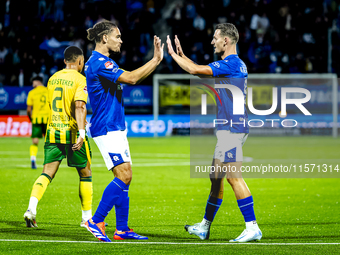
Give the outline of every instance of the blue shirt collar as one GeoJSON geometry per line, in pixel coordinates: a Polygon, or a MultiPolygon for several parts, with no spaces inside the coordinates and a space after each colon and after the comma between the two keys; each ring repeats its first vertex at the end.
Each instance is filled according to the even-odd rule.
{"type": "Polygon", "coordinates": [[[231,54],[229,55],[222,60],[227,60],[229,57],[238,56],[238,54],[231,54]]]}
{"type": "Polygon", "coordinates": [[[101,53],[100,53],[97,51],[94,50],[93,49],[92,54],[99,55],[106,58],[110,58],[106,56],[101,53]]]}

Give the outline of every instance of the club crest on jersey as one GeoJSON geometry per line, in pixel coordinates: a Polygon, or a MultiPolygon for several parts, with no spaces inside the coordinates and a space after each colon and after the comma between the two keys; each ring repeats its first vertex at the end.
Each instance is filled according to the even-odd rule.
{"type": "Polygon", "coordinates": [[[113,67],[113,63],[109,61],[108,60],[105,64],[106,69],[112,69],[113,67]]]}

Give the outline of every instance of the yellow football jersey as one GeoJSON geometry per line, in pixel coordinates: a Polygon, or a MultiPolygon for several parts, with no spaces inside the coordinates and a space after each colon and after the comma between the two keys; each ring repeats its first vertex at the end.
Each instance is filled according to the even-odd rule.
{"type": "Polygon", "coordinates": [[[44,86],[38,86],[32,90],[28,93],[27,101],[27,105],[32,107],[32,114],[31,116],[33,125],[34,124],[39,124],[43,123],[46,124],[48,120],[49,114],[49,107],[47,101],[48,89],[44,86]]]}
{"type": "Polygon", "coordinates": [[[88,92],[87,94],[86,80],[85,76],[73,69],[64,69],[57,72],[49,79],[47,87],[48,91],[48,96],[47,100],[51,108],[50,113],[45,141],[51,143],[56,143],[67,144],[76,143],[76,137],[78,129],[77,123],[75,117],[75,101],[82,101],[87,102],[88,92]]]}

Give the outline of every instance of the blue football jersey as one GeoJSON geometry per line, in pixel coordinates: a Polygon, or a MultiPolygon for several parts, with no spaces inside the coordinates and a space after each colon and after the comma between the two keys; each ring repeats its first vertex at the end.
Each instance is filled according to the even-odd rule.
{"type": "Polygon", "coordinates": [[[91,56],[85,64],[85,72],[87,84],[87,88],[91,106],[93,111],[93,114],[91,118],[91,124],[90,129],[92,137],[104,135],[111,131],[126,130],[125,121],[124,104],[122,95],[123,93],[123,88],[121,84],[117,83],[117,80],[124,71],[120,69],[116,63],[110,58],[96,51],[93,51],[91,56]]]}
{"type": "Polygon", "coordinates": [[[233,54],[226,57],[225,59],[211,63],[209,65],[213,72],[213,77],[217,79],[215,79],[216,83],[233,85],[240,89],[243,94],[243,98],[244,103],[242,107],[244,107],[244,114],[233,114],[234,109],[233,102],[233,95],[229,89],[223,88],[216,88],[216,90],[219,95],[221,99],[222,105],[217,100],[217,119],[223,119],[229,121],[225,124],[220,124],[216,125],[217,130],[229,130],[235,133],[249,133],[248,118],[245,101],[246,100],[247,86],[247,76],[248,78],[247,68],[243,61],[239,58],[237,54],[233,54]]]}

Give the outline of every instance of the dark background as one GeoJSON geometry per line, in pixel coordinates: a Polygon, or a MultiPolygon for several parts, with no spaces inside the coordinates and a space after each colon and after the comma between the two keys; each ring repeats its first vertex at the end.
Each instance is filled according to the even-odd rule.
{"type": "MultiPolygon", "coordinates": [[[[115,22],[121,30],[123,43],[121,54],[113,58],[121,68],[131,71],[142,65],[152,57],[153,35],[159,35],[164,43],[167,34],[179,36],[186,55],[199,64],[207,64],[215,60],[211,43],[215,24],[229,22],[235,24],[239,31],[238,53],[247,66],[249,73],[328,73],[328,48],[331,43],[331,72],[339,74],[340,40],[339,27],[340,21],[338,0],[283,1],[265,0],[202,0],[180,1],[134,0],[91,0],[87,1],[75,0],[28,0],[22,1],[0,0],[0,86],[31,86],[30,79],[36,75],[43,76],[45,83],[52,74],[64,67],[62,52],[66,45],[56,50],[44,50],[39,47],[45,40],[54,40],[70,45],[76,45],[83,48],[86,61],[95,45],[86,39],[86,30],[100,20],[105,19],[115,22]],[[330,42],[327,35],[330,28],[332,32],[330,42]]],[[[157,68],[156,73],[179,73],[183,72],[166,53],[162,64],[157,68]]],[[[152,77],[148,77],[142,84],[152,84],[152,77]]]]}

